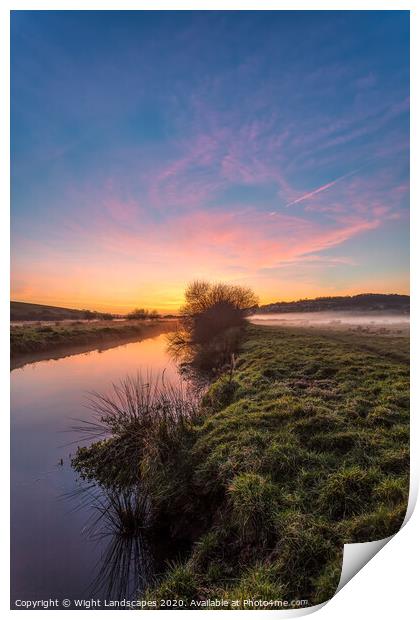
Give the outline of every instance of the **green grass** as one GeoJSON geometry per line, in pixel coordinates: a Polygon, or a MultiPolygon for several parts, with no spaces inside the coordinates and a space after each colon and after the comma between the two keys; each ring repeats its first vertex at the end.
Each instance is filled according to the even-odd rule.
{"type": "Polygon", "coordinates": [[[108,321],[89,322],[76,321],[69,323],[59,323],[55,325],[20,325],[11,327],[11,356],[15,357],[18,355],[52,351],[64,347],[92,345],[123,339],[128,339],[158,331],[162,331],[165,321],[150,322],[142,321],[128,321],[114,322],[108,321]]]}
{"type": "MultiPolygon", "coordinates": [[[[174,549],[182,536],[182,561],[163,570],[145,596],[149,598],[229,598],[261,598],[306,599],[313,605],[332,597],[340,579],[343,544],[383,538],[396,532],[404,519],[408,494],[409,472],[409,378],[407,338],[339,332],[249,326],[231,379],[225,374],[213,383],[202,402],[202,413],[189,431],[187,450],[172,448],[167,467],[162,459],[149,487],[157,527],[165,523],[174,549]]],[[[147,463],[138,464],[147,485],[148,472],[147,463]]]]}

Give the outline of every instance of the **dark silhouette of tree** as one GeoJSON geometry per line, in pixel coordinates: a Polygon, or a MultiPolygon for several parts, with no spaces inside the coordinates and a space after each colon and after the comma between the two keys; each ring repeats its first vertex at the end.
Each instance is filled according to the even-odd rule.
{"type": "Polygon", "coordinates": [[[160,314],[155,310],[151,310],[149,313],[149,318],[152,320],[156,320],[160,318],[160,314]]]}
{"type": "Polygon", "coordinates": [[[204,281],[194,281],[188,285],[185,294],[185,304],[180,310],[179,329],[169,335],[170,350],[176,355],[186,355],[193,360],[205,360],[205,364],[213,366],[224,362],[231,355],[238,343],[238,333],[245,324],[247,312],[250,308],[256,305],[258,300],[251,289],[244,287],[222,283],[211,283],[204,281]]]}
{"type": "Polygon", "coordinates": [[[100,316],[101,319],[106,320],[113,320],[114,317],[112,313],[101,313],[100,316]]]}
{"type": "Polygon", "coordinates": [[[160,318],[160,316],[156,310],[152,310],[150,311],[143,308],[136,308],[131,312],[127,314],[127,319],[131,320],[142,319],[155,319],[153,320],[160,318]]]}
{"type": "Polygon", "coordinates": [[[247,309],[257,304],[257,298],[250,288],[222,283],[213,284],[205,281],[195,281],[188,285],[185,294],[185,305],[180,309],[181,322],[190,335],[191,342],[195,344],[204,344],[219,334],[233,327],[238,327],[244,324],[247,309]]]}

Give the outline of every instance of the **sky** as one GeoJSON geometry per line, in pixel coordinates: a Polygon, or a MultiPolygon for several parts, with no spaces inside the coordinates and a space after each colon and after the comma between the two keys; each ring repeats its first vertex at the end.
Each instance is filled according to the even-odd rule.
{"type": "Polygon", "coordinates": [[[12,300],[125,313],[137,306],[171,312],[181,304],[185,285],[196,278],[252,286],[262,303],[326,295],[344,295],[364,292],[409,293],[409,13],[405,11],[155,11],[13,11],[11,21],[11,96],[12,300]]]}

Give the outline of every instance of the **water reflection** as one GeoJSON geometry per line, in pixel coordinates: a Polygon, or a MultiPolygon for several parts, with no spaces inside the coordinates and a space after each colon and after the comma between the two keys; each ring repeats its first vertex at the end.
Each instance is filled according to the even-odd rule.
{"type": "Polygon", "coordinates": [[[130,540],[107,525],[102,527],[102,536],[88,529],[98,512],[93,502],[74,498],[74,504],[69,503],[68,498],[78,487],[75,473],[71,465],[71,459],[78,445],[83,445],[78,432],[69,430],[75,418],[86,418],[89,414],[86,404],[87,393],[92,391],[105,392],[112,383],[127,375],[149,370],[157,374],[166,369],[166,379],[175,381],[178,375],[176,366],[166,354],[166,333],[156,337],[99,352],[95,351],[55,360],[43,361],[14,370],[11,374],[12,435],[11,440],[11,576],[12,606],[15,599],[84,598],[92,585],[98,596],[104,596],[109,590],[110,577],[116,589],[120,589],[116,575],[130,571],[130,583],[143,579],[137,567],[143,566],[146,576],[148,567],[144,557],[147,547],[145,533],[141,532],[130,540]],[[111,573],[104,569],[109,563],[112,568],[111,573]],[[130,556],[129,570],[126,560],[130,556]]]}
{"type": "Polygon", "coordinates": [[[97,569],[97,574],[90,587],[93,597],[100,594],[106,599],[115,600],[131,599],[137,595],[141,595],[150,583],[153,574],[150,548],[145,537],[140,534],[133,536],[125,537],[117,534],[112,536],[97,569]]]}
{"type": "Polygon", "coordinates": [[[150,583],[153,573],[153,555],[147,533],[150,513],[150,506],[146,495],[138,489],[134,491],[120,491],[101,488],[95,485],[83,485],[69,499],[77,498],[79,506],[88,505],[92,511],[83,533],[87,539],[96,543],[103,549],[102,553],[96,564],[93,578],[87,587],[88,597],[102,597],[109,600],[130,599],[143,592],[150,583]]]}
{"type": "Polygon", "coordinates": [[[150,524],[152,510],[151,493],[161,492],[159,485],[159,464],[166,467],[177,466],[173,458],[178,448],[179,429],[191,429],[200,413],[198,396],[191,392],[187,384],[181,381],[167,383],[165,374],[144,376],[140,374],[123,378],[105,393],[93,393],[90,407],[94,414],[94,419],[79,423],[77,430],[94,441],[88,449],[80,450],[72,463],[83,480],[94,480],[98,486],[80,487],[81,507],[89,503],[93,510],[86,532],[92,540],[112,539],[106,549],[93,585],[93,590],[105,592],[107,596],[130,596],[143,591],[150,581],[152,562],[151,548],[147,543],[146,533],[150,524]],[[140,462],[144,472],[148,472],[146,476],[140,474],[140,462]],[[106,443],[97,440],[106,437],[106,443]]]}

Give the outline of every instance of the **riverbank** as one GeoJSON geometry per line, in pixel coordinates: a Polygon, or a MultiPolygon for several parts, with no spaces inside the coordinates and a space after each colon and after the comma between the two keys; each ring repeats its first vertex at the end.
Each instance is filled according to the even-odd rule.
{"type": "Polygon", "coordinates": [[[120,343],[128,343],[140,338],[153,336],[161,332],[171,331],[176,326],[176,319],[161,319],[152,321],[139,320],[83,322],[79,321],[51,324],[11,325],[11,351],[12,367],[33,361],[38,361],[56,356],[61,357],[70,354],[85,352],[97,347],[110,346],[120,343]]]}
{"type": "MultiPolygon", "coordinates": [[[[170,564],[142,597],[153,601],[183,599],[185,608],[195,607],[190,601],[213,599],[237,601],[242,608],[246,599],[303,601],[310,606],[332,597],[341,574],[343,544],[380,539],[395,533],[403,521],[407,505],[409,474],[409,368],[408,338],[304,329],[248,326],[234,370],[213,382],[192,422],[170,429],[171,450],[167,450],[167,433],[161,447],[158,435],[138,453],[142,484],[147,488],[153,508],[152,531],[165,532],[167,544],[173,552],[178,546],[180,561],[170,564]]],[[[82,475],[111,483],[116,470],[106,455],[118,455],[119,436],[80,452],[74,464],[82,475]]],[[[118,481],[125,464],[119,459],[118,481]]]]}

